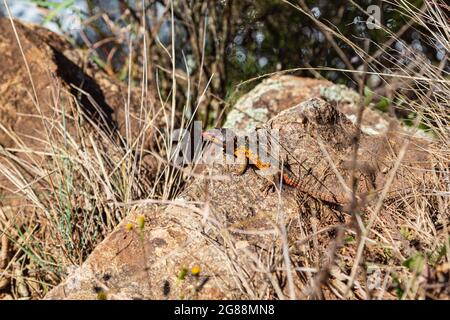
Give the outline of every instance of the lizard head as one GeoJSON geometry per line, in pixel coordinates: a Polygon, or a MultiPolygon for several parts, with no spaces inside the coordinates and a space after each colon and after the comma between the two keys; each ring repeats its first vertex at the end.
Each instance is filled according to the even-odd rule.
{"type": "Polygon", "coordinates": [[[208,130],[203,132],[202,135],[203,139],[207,141],[211,142],[216,145],[223,147],[226,147],[228,134],[227,129],[221,128],[216,128],[214,129],[208,130]]]}

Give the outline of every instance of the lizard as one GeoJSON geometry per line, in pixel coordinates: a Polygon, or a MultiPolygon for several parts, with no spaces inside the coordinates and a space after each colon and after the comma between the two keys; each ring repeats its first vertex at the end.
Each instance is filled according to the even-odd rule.
{"type": "Polygon", "coordinates": [[[340,197],[322,192],[309,185],[294,173],[289,167],[286,161],[280,162],[273,157],[267,148],[261,153],[261,143],[256,151],[250,145],[248,139],[240,139],[229,129],[215,129],[204,131],[202,134],[203,139],[223,148],[224,154],[230,154],[239,159],[236,175],[241,175],[246,171],[250,164],[254,165],[260,171],[259,175],[265,178],[266,182],[262,189],[266,194],[275,187],[282,178],[284,184],[294,188],[301,192],[306,194],[342,212],[346,201],[345,197],[340,197]],[[226,148],[231,145],[233,148],[226,148]]]}

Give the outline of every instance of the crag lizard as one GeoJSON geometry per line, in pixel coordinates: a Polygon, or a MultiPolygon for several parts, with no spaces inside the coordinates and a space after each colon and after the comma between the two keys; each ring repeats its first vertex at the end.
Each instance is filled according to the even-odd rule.
{"type": "Polygon", "coordinates": [[[332,195],[324,193],[307,184],[301,178],[294,174],[287,164],[287,162],[281,162],[273,158],[269,151],[262,149],[266,152],[259,151],[262,150],[260,144],[257,149],[249,147],[249,143],[248,139],[238,139],[236,135],[229,129],[215,129],[202,132],[202,137],[207,141],[209,141],[223,148],[224,152],[231,153],[240,160],[237,175],[242,175],[250,163],[262,171],[258,174],[268,180],[263,189],[266,193],[277,185],[280,180],[280,174],[282,177],[283,183],[311,196],[317,200],[321,201],[342,212],[345,200],[332,195]],[[232,148],[227,150],[227,144],[232,143],[232,148]],[[279,166],[274,169],[274,164],[279,166]],[[264,157],[260,154],[264,152],[264,157]]]}

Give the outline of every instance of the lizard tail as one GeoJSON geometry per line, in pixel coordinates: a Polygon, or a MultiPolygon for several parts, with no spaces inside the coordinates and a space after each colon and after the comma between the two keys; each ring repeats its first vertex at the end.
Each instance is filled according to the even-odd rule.
{"type": "Polygon", "coordinates": [[[333,196],[332,195],[321,192],[312,188],[302,181],[299,177],[295,177],[290,175],[286,173],[283,173],[283,179],[286,184],[295,188],[301,192],[305,193],[318,200],[326,202],[332,204],[339,205],[340,207],[339,201],[333,196]]]}

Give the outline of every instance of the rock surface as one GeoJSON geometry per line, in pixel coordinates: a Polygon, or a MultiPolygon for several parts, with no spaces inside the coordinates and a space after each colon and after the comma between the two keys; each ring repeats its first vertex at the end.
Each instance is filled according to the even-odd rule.
{"type": "MultiPolygon", "coordinates": [[[[38,139],[48,139],[47,135],[52,136],[51,129],[45,127],[39,117],[45,117],[54,121],[59,120],[61,113],[67,113],[67,130],[74,130],[69,126],[76,126],[68,115],[78,108],[87,119],[112,132],[119,130],[121,135],[125,137],[125,108],[128,98],[127,86],[112,79],[104,72],[87,60],[83,51],[74,49],[69,42],[62,37],[42,27],[15,21],[13,29],[10,19],[0,17],[0,52],[2,52],[2,63],[0,67],[0,122],[3,126],[0,130],[0,144],[4,147],[18,148],[18,144],[7,131],[17,134],[22,143],[31,148],[38,145],[38,139]]],[[[133,135],[137,135],[139,123],[136,119],[141,107],[140,90],[132,88],[129,106],[131,117],[131,128],[133,135]]],[[[148,100],[145,104],[154,104],[155,100],[148,100]]]]}
{"type": "MultiPolygon", "coordinates": [[[[48,220],[48,212],[64,212],[68,207],[74,210],[68,214],[70,219],[83,220],[82,214],[84,210],[95,211],[88,215],[87,223],[103,212],[89,198],[89,184],[95,181],[89,175],[98,175],[101,169],[95,163],[86,161],[95,157],[111,164],[115,166],[124,153],[122,136],[126,136],[125,127],[128,93],[127,86],[114,80],[86,59],[86,53],[81,50],[74,49],[68,41],[44,28],[0,18],[0,49],[2,61],[0,65],[0,231],[6,230],[11,242],[0,232],[0,292],[9,287],[12,269],[18,269],[20,276],[15,276],[16,282],[28,282],[21,286],[27,288],[19,297],[30,298],[30,289],[36,282],[23,280],[22,269],[31,269],[34,273],[41,265],[33,265],[32,259],[14,268],[13,257],[23,259],[15,250],[21,252],[20,245],[14,246],[14,238],[21,236],[15,229],[36,230],[54,222],[48,220]],[[72,192],[54,197],[55,191],[67,177],[75,177],[70,185],[72,192]],[[92,168],[82,171],[83,162],[92,168]]],[[[148,94],[148,99],[141,104],[141,93],[139,89],[130,88],[131,96],[129,101],[130,129],[131,140],[137,137],[144,123],[139,117],[141,105],[154,111],[160,110],[148,94]]],[[[61,254],[61,239],[54,235],[46,235],[43,230],[38,236],[46,237],[44,253],[64,260],[65,254],[61,254]]],[[[86,246],[79,241],[82,236],[73,229],[68,241],[75,240],[78,246],[86,246]]],[[[103,186],[94,187],[99,197],[111,198],[111,192],[104,192],[103,186]]],[[[104,238],[105,230],[96,230],[97,236],[91,238],[94,244],[104,238]]],[[[143,164],[142,169],[150,177],[154,171],[151,165],[143,164]]],[[[142,144],[147,149],[156,139],[150,137],[142,144]]],[[[51,284],[58,280],[55,276],[43,277],[51,284]]],[[[57,218],[58,223],[65,219],[62,215],[57,218]]],[[[154,126],[158,125],[158,118],[154,117],[154,126]]]]}

